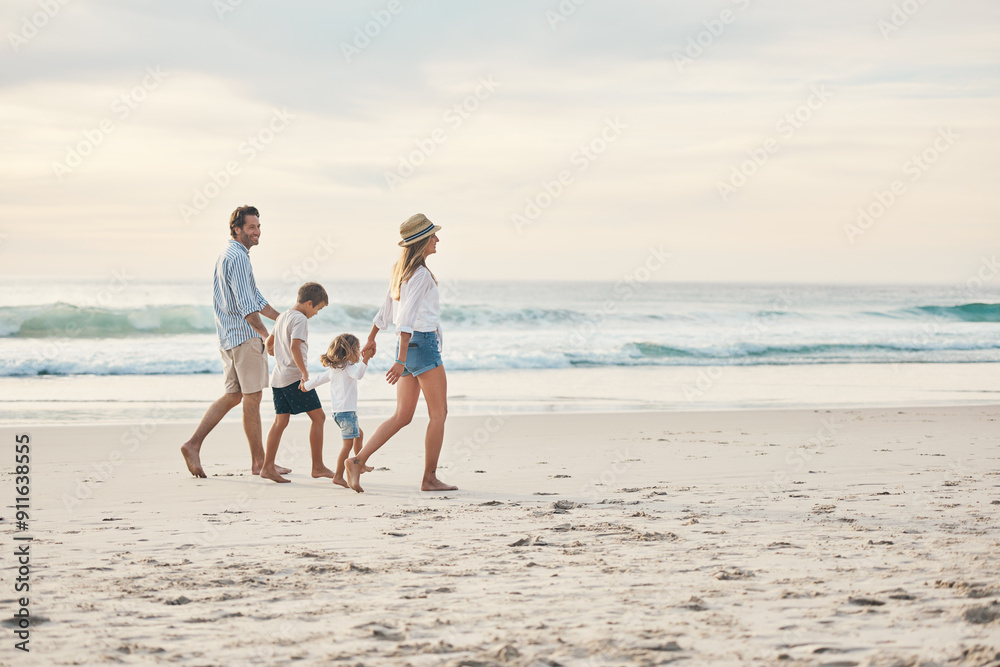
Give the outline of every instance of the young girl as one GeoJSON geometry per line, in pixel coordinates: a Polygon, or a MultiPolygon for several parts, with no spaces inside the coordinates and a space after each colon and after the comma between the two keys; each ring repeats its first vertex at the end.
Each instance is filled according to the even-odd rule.
{"type": "MultiPolygon", "coordinates": [[[[344,487],[349,487],[344,475],[346,460],[352,449],[356,455],[362,448],[364,434],[358,426],[357,413],[358,381],[363,377],[372,354],[368,353],[362,358],[358,337],[351,334],[341,334],[332,341],[326,353],[321,356],[321,363],[328,369],[314,378],[302,383],[300,388],[304,393],[328,382],[331,384],[331,398],[333,418],[342,431],[343,445],[337,461],[333,482],[344,487]]],[[[367,467],[366,471],[371,471],[372,467],[367,467]]]]}

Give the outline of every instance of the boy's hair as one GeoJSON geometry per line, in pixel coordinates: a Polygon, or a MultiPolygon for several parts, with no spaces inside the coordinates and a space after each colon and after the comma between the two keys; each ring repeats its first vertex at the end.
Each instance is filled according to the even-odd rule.
{"type": "Polygon", "coordinates": [[[352,334],[346,333],[340,335],[332,341],[326,353],[321,356],[321,362],[323,366],[333,368],[342,369],[349,363],[357,363],[360,359],[360,343],[358,338],[352,334]]]}
{"type": "Polygon", "coordinates": [[[236,239],[236,229],[242,229],[245,224],[247,215],[251,215],[259,217],[259,212],[254,206],[244,205],[235,209],[231,215],[229,223],[231,238],[236,239]]]}
{"type": "Polygon", "coordinates": [[[321,304],[329,305],[328,295],[323,286],[315,282],[309,282],[304,284],[298,289],[297,301],[299,304],[311,301],[315,307],[321,304]]]}

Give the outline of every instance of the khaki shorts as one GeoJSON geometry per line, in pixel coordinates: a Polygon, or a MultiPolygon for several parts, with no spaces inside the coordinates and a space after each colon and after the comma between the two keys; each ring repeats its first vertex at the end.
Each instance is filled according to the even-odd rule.
{"type": "Polygon", "coordinates": [[[255,336],[234,348],[221,351],[224,365],[224,377],[226,393],[236,393],[251,394],[259,392],[268,386],[268,362],[263,340],[259,337],[255,336]]]}

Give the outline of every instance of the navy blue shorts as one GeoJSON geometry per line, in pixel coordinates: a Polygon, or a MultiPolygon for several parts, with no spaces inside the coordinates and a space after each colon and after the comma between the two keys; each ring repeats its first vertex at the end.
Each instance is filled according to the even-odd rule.
{"type": "MultiPolygon", "coordinates": [[[[409,341],[403,377],[410,375],[417,376],[443,364],[436,332],[413,332],[409,341]]],[[[397,337],[396,358],[399,359],[399,341],[397,337]]]]}
{"type": "Polygon", "coordinates": [[[322,408],[316,389],[305,392],[300,391],[300,382],[292,384],[282,388],[272,387],[275,414],[298,414],[322,408]]]}

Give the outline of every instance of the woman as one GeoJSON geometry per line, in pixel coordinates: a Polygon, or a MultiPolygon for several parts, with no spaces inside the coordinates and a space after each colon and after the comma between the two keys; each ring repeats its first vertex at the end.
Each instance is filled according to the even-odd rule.
{"type": "Polygon", "coordinates": [[[440,353],[441,341],[439,292],[436,280],[426,265],[426,258],[437,251],[439,225],[435,225],[422,214],[416,214],[400,225],[402,254],[394,267],[386,299],[375,319],[363,353],[374,355],[376,348],[375,338],[379,330],[394,324],[398,335],[395,362],[386,374],[387,381],[397,387],[397,405],[394,414],[379,426],[368,442],[356,456],[345,461],[348,485],[357,492],[364,492],[359,482],[368,458],[412,419],[421,391],[424,395],[430,419],[425,438],[425,466],[421,486],[422,491],[448,491],[458,489],[437,479],[436,469],[443,442],[445,422],[447,414],[447,380],[440,353]]]}

